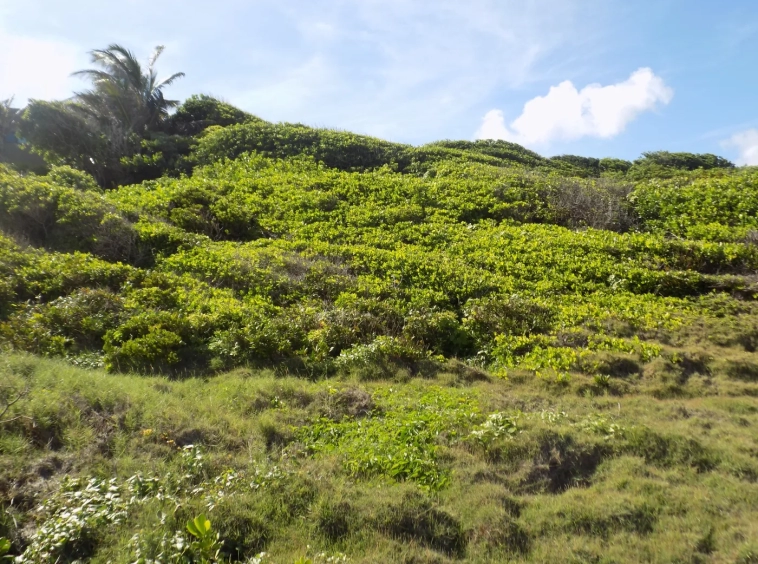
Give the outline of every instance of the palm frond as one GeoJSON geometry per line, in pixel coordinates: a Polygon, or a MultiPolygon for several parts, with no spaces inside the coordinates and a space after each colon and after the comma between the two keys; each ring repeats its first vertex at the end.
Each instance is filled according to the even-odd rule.
{"type": "Polygon", "coordinates": [[[178,79],[185,76],[185,72],[178,72],[163,80],[158,83],[154,88],[156,90],[160,90],[164,87],[169,86],[178,79]]]}
{"type": "Polygon", "coordinates": [[[178,105],[178,101],[166,100],[161,90],[185,75],[180,72],[159,81],[154,65],[164,49],[162,45],[157,46],[150,57],[147,68],[142,67],[132,52],[119,44],[111,44],[107,48],[90,51],[92,61],[98,68],[79,70],[72,75],[88,79],[94,85],[91,90],[76,93],[75,98],[89,117],[109,126],[118,124],[122,127],[134,132],[140,132],[147,128],[153,127],[167,116],[170,109],[178,105]]]}
{"type": "Polygon", "coordinates": [[[148,67],[149,71],[153,69],[155,63],[166,47],[162,45],[155,46],[155,48],[149,60],[148,67]]]}
{"type": "Polygon", "coordinates": [[[117,44],[111,44],[107,49],[91,51],[93,62],[101,64],[109,70],[112,75],[116,76],[133,87],[137,87],[140,84],[142,76],[142,69],[140,64],[133,53],[127,49],[117,44]]]}
{"type": "Polygon", "coordinates": [[[85,69],[83,70],[77,71],[71,74],[71,76],[78,76],[85,77],[89,78],[92,82],[96,84],[100,82],[116,82],[117,79],[111,74],[107,72],[95,69],[85,69]]]}

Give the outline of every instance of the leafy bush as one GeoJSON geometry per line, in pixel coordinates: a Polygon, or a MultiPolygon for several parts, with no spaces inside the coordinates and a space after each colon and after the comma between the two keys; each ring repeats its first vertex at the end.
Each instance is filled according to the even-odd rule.
{"type": "Polygon", "coordinates": [[[46,176],[51,184],[72,188],[83,191],[89,191],[96,192],[100,190],[94,178],[86,173],[66,165],[52,167],[46,176]]]}
{"type": "Polygon", "coordinates": [[[123,522],[127,515],[127,501],[123,499],[116,479],[106,480],[92,478],[88,480],[78,479],[66,479],[57,494],[46,501],[41,508],[41,512],[48,515],[46,521],[36,530],[30,544],[16,561],[22,564],[55,561],[73,561],[90,556],[96,547],[97,537],[96,533],[99,528],[123,522]]]}
{"type": "MultiPolygon", "coordinates": [[[[109,369],[152,373],[164,371],[173,371],[180,367],[183,361],[188,362],[191,353],[186,345],[190,346],[198,341],[190,322],[181,316],[167,312],[157,312],[150,314],[142,314],[131,318],[117,328],[106,334],[104,348],[109,369]]],[[[203,355],[201,351],[193,350],[192,353],[203,355]]]]}
{"type": "Polygon", "coordinates": [[[575,155],[560,155],[551,157],[550,161],[556,161],[569,164],[584,171],[589,176],[599,176],[603,170],[600,159],[587,157],[583,157],[575,155]]]}
{"type": "Polygon", "coordinates": [[[519,431],[519,427],[517,422],[519,414],[509,416],[504,413],[496,412],[489,415],[484,423],[477,426],[471,431],[470,438],[477,443],[485,447],[489,446],[492,442],[501,437],[508,439],[512,439],[519,431]]]}
{"type": "Polygon", "coordinates": [[[144,181],[158,178],[165,175],[176,176],[190,173],[192,169],[190,154],[196,143],[194,138],[181,135],[169,135],[157,132],[147,134],[140,142],[139,148],[134,154],[122,156],[120,161],[123,166],[123,183],[139,183],[144,181]]]}
{"type": "Polygon", "coordinates": [[[128,259],[134,257],[136,233],[130,223],[126,220],[96,192],[91,178],[68,167],[53,169],[48,177],[24,176],[0,169],[0,223],[6,231],[34,245],[70,252],[76,250],[88,251],[111,260],[128,259]]]}
{"type": "Polygon", "coordinates": [[[117,325],[122,312],[122,299],[108,290],[81,288],[69,295],[57,298],[46,303],[35,304],[19,311],[6,322],[0,324],[0,331],[7,342],[20,349],[42,354],[73,355],[88,351],[100,352],[103,346],[103,338],[106,332],[117,325]]]}
{"type": "MultiPolygon", "coordinates": [[[[599,374],[589,336],[628,337],[635,331],[669,331],[696,315],[711,315],[701,297],[714,293],[732,305],[756,295],[751,275],[758,267],[758,247],[749,243],[749,233],[757,228],[753,171],[730,168],[717,159],[712,170],[676,170],[671,179],[627,184],[622,172],[628,163],[565,157],[546,160],[516,145],[500,141],[440,142],[414,148],[346,133],[258,121],[208,98],[188,101],[186,122],[243,119],[244,123],[206,129],[194,153],[205,166],[196,167],[191,176],[157,179],[100,193],[89,178],[68,168],[55,169],[49,176],[22,176],[4,169],[0,174],[0,216],[5,230],[21,244],[1,247],[0,311],[6,320],[2,342],[22,349],[105,358],[111,370],[181,373],[269,362],[279,371],[317,376],[339,369],[368,378],[435,373],[446,356],[482,367],[526,369],[565,380],[573,369],[599,374]],[[78,300],[84,290],[111,291],[124,306],[120,313],[85,338],[78,325],[53,327],[51,300],[78,300]],[[583,335],[584,343],[561,342],[568,334],[583,335]],[[24,247],[24,242],[64,253],[58,254],[24,247]]],[[[161,143],[182,142],[182,155],[192,140],[161,132],[143,155],[163,153],[161,143]]]]}
{"type": "Polygon", "coordinates": [[[490,340],[492,335],[502,334],[513,335],[528,335],[549,332],[553,326],[555,318],[555,311],[547,304],[528,299],[515,294],[510,296],[491,296],[484,298],[468,300],[465,310],[464,325],[472,334],[481,347],[490,340]]]}
{"type": "Polygon", "coordinates": [[[734,168],[735,165],[726,159],[712,154],[696,154],[681,152],[656,151],[643,153],[643,157],[639,159],[633,164],[638,165],[652,164],[691,171],[700,168],[705,170],[715,168],[734,168]]]}
{"type": "Polygon", "coordinates": [[[425,148],[440,147],[462,150],[473,153],[478,153],[496,158],[502,161],[522,164],[534,166],[546,164],[546,160],[538,154],[523,147],[515,143],[501,140],[454,141],[447,140],[445,141],[438,141],[424,146],[425,148]]]}
{"type": "Polygon", "coordinates": [[[633,189],[633,185],[614,182],[607,179],[599,179],[591,183],[574,180],[561,180],[547,198],[553,210],[555,223],[572,228],[580,228],[587,227],[622,232],[628,231],[637,225],[637,217],[628,199],[633,189]]]}
{"type": "Polygon", "coordinates": [[[638,185],[630,197],[635,209],[648,229],[691,238],[734,241],[745,236],[746,231],[734,228],[758,228],[758,193],[755,189],[756,172],[746,170],[720,178],[698,178],[645,182],[638,185]]]}
{"type": "Polygon", "coordinates": [[[114,186],[123,176],[120,158],[131,154],[139,144],[138,140],[120,131],[107,132],[96,127],[92,120],[87,119],[86,114],[76,103],[70,101],[60,102],[47,102],[39,100],[31,100],[25,111],[19,124],[19,134],[31,144],[35,152],[41,154],[50,165],[67,165],[86,172],[94,177],[100,186],[114,186]]]}
{"type": "Polygon", "coordinates": [[[208,164],[225,159],[233,159],[246,152],[255,151],[270,157],[279,158],[290,157],[303,154],[310,155],[327,166],[343,170],[363,170],[380,167],[394,161],[405,146],[351,133],[324,129],[316,129],[298,124],[274,124],[258,121],[222,128],[209,130],[201,139],[195,152],[198,163],[208,164]]]}
{"type": "Polygon", "coordinates": [[[456,356],[469,356],[471,352],[471,339],[459,321],[457,315],[451,311],[437,311],[433,310],[415,310],[409,312],[404,321],[403,334],[408,340],[423,350],[429,350],[435,354],[451,357],[456,356]]]}
{"type": "Polygon", "coordinates": [[[165,128],[170,133],[186,136],[192,136],[197,135],[209,127],[214,126],[225,127],[259,119],[227,103],[210,96],[202,94],[191,96],[184,101],[169,118],[165,128]]]}
{"type": "Polygon", "coordinates": [[[625,174],[632,166],[632,162],[621,159],[613,158],[602,158],[600,161],[600,168],[602,172],[610,174],[625,174]]]}

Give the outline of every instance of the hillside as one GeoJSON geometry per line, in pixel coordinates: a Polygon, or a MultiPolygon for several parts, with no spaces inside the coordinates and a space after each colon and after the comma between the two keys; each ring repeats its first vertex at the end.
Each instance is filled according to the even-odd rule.
{"type": "Polygon", "coordinates": [[[0,374],[0,533],[19,562],[598,562],[758,562],[758,172],[710,155],[648,152],[634,162],[566,156],[545,158],[513,143],[448,141],[413,147],[344,132],[269,122],[195,97],[135,154],[95,176],[62,164],[39,176],[0,165],[0,374]]]}

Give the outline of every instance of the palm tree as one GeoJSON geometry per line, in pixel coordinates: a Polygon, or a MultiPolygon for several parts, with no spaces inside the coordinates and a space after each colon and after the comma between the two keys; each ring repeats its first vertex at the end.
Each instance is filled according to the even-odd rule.
{"type": "Polygon", "coordinates": [[[149,59],[147,69],[143,70],[142,66],[131,51],[118,44],[113,44],[104,49],[90,51],[92,62],[100,67],[99,69],[85,69],[72,74],[88,78],[94,84],[91,90],[76,93],[75,98],[80,108],[104,126],[141,135],[156,128],[168,115],[169,110],[180,103],[175,100],[169,100],[164,97],[163,89],[185,75],[181,72],[173,74],[165,79],[159,80],[155,67],[155,63],[163,51],[165,46],[157,46],[149,59]]]}

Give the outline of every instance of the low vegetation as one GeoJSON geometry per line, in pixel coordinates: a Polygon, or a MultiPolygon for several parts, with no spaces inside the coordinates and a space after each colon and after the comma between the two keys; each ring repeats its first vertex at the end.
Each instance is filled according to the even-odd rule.
{"type": "Polygon", "coordinates": [[[637,373],[626,374],[625,356],[605,359],[620,371],[606,380],[578,375],[560,386],[520,371],[504,381],[451,362],[433,376],[412,378],[400,373],[393,379],[367,382],[354,376],[311,382],[269,370],[241,369],[208,379],[172,379],[111,374],[17,354],[4,357],[2,377],[16,391],[29,388],[30,394],[10,408],[15,420],[4,424],[0,445],[0,492],[7,503],[0,533],[11,540],[21,562],[88,560],[92,562],[307,562],[571,561],[712,561],[753,562],[758,554],[758,502],[755,433],[758,422],[758,381],[735,377],[728,367],[747,358],[744,349],[692,341],[692,345],[669,351],[637,373]],[[211,522],[206,534],[186,525],[200,518],[211,522]]]}
{"type": "Polygon", "coordinates": [[[652,152],[633,162],[564,155],[550,159],[504,141],[443,141],[415,147],[344,132],[262,120],[209,96],[192,96],[173,111],[150,64],[121,77],[118,63],[134,60],[122,47],[92,52],[107,74],[93,74],[93,89],[67,102],[34,101],[24,112],[12,111],[12,125],[50,165],[38,174],[0,164],[0,559],[19,563],[402,562],[758,562],[758,191],[755,172],[713,155],[652,152]]]}

